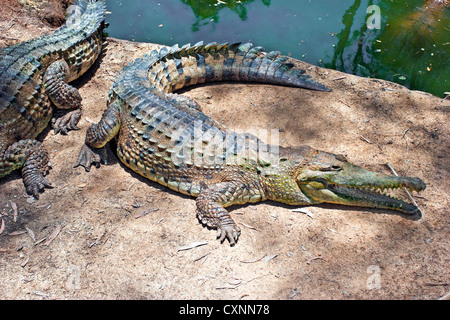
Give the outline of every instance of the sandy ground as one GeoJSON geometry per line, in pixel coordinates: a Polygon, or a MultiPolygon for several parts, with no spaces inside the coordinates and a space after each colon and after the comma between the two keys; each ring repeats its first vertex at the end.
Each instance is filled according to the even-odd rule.
{"type": "MultiPolygon", "coordinates": [[[[89,172],[73,167],[90,121],[98,121],[106,105],[106,96],[115,75],[124,65],[155,46],[109,39],[104,56],[88,73],[75,83],[83,98],[83,116],[79,124],[81,130],[58,136],[48,129],[39,138],[49,152],[53,168],[48,176],[55,188],[45,190],[38,201],[26,196],[20,173],[16,172],[0,180],[0,207],[2,230],[0,237],[0,299],[437,299],[450,292],[450,227],[449,192],[450,102],[423,92],[411,91],[399,85],[377,79],[366,79],[304,64],[308,73],[334,90],[328,93],[265,85],[229,83],[192,88],[183,94],[198,100],[205,113],[231,128],[242,130],[280,130],[280,140],[284,146],[305,144],[335,153],[344,153],[353,163],[388,175],[387,162],[401,175],[418,176],[427,183],[427,189],[414,197],[424,214],[424,219],[415,221],[390,211],[330,205],[305,207],[308,213],[294,212],[294,208],[270,202],[231,208],[232,215],[243,231],[237,245],[233,247],[215,240],[216,232],[203,227],[195,217],[195,201],[142,178],[119,163],[113,149],[109,150],[110,164],[89,172]],[[201,241],[207,244],[180,251],[185,246],[201,241]]],[[[50,32],[54,28],[42,20],[45,10],[23,10],[14,0],[6,0],[0,11],[0,45],[4,46],[50,32]]]]}

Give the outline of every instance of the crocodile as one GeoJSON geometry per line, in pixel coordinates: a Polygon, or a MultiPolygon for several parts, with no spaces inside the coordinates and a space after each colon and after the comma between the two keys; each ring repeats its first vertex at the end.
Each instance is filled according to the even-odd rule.
{"type": "Polygon", "coordinates": [[[197,216],[201,223],[218,231],[217,236],[222,243],[226,238],[232,246],[236,243],[241,232],[225,207],[232,205],[271,200],[290,205],[309,205],[323,203],[331,203],[396,210],[415,217],[421,211],[414,205],[387,195],[382,189],[406,188],[418,191],[425,189],[425,183],[420,178],[391,176],[369,171],[352,164],[342,155],[336,155],[307,146],[283,147],[276,143],[266,143],[257,137],[247,133],[239,134],[227,128],[203,113],[196,101],[173,92],[192,85],[217,81],[249,81],[299,87],[320,91],[331,90],[314,80],[288,58],[277,51],[267,52],[261,47],[256,47],[249,43],[239,44],[200,43],[194,45],[176,46],[155,50],[125,67],[117,76],[108,94],[107,107],[99,122],[88,128],[85,141],[74,167],[83,166],[87,172],[94,164],[98,167],[107,161],[105,150],[106,143],[116,137],[118,158],[130,169],[149,179],[176,191],[196,198],[197,216]]]}
{"type": "Polygon", "coordinates": [[[55,133],[66,133],[70,130],[75,130],[81,115],[81,96],[76,88],[68,84],[82,75],[93,65],[102,51],[105,23],[106,6],[105,1],[80,0],[68,8],[66,23],[51,34],[7,47],[0,51],[0,179],[18,169],[22,168],[22,176],[26,192],[39,199],[39,193],[52,185],[46,177],[51,165],[47,152],[36,138],[48,125],[52,116],[53,106],[63,109],[72,109],[53,123],[55,133]]]}

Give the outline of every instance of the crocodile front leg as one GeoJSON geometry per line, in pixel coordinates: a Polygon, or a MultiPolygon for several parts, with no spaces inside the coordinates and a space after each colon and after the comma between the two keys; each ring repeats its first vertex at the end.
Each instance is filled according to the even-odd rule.
{"type": "Polygon", "coordinates": [[[78,130],[77,125],[81,116],[81,103],[82,99],[77,89],[67,83],[70,76],[70,70],[68,64],[63,60],[58,60],[48,67],[44,76],[44,83],[46,90],[46,92],[55,106],[61,109],[76,109],[55,120],[53,123],[54,132],[56,133],[60,132],[65,134],[70,130],[78,130]]]}
{"type": "Polygon", "coordinates": [[[233,247],[241,234],[240,229],[233,220],[225,207],[235,204],[254,203],[265,199],[262,189],[258,188],[256,184],[251,186],[242,182],[238,179],[234,179],[230,181],[222,182],[203,187],[196,200],[197,210],[197,217],[202,223],[218,231],[217,237],[222,242],[227,239],[233,247]]]}
{"type": "Polygon", "coordinates": [[[231,246],[235,244],[239,237],[241,232],[240,229],[233,220],[226,209],[224,207],[233,204],[233,200],[236,189],[235,183],[229,182],[222,183],[219,183],[209,187],[207,187],[201,191],[196,200],[197,210],[197,217],[201,222],[211,228],[217,229],[218,232],[217,237],[222,243],[227,238],[231,246]]]}
{"type": "Polygon", "coordinates": [[[102,160],[106,164],[106,151],[104,147],[113,137],[117,135],[121,125],[119,108],[118,107],[118,101],[108,106],[101,119],[97,124],[93,124],[88,130],[86,136],[85,143],[80,151],[77,162],[74,166],[74,168],[80,166],[84,167],[86,171],[90,171],[90,165],[95,164],[98,168],[102,160]]]}
{"type": "Polygon", "coordinates": [[[51,187],[50,182],[45,177],[50,167],[50,163],[47,153],[38,141],[29,139],[19,141],[10,146],[6,151],[0,162],[0,177],[2,177],[17,169],[22,167],[22,175],[24,184],[27,192],[37,198],[39,198],[39,192],[43,190],[46,187],[51,187]]]}

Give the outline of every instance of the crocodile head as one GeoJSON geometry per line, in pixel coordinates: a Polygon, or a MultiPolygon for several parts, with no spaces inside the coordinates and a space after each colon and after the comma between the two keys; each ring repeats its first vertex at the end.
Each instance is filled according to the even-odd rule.
{"type": "Polygon", "coordinates": [[[420,215],[420,210],[414,205],[405,201],[395,198],[383,193],[385,190],[401,188],[418,191],[424,190],[426,186],[422,180],[416,177],[411,177],[391,176],[366,170],[347,161],[343,155],[337,155],[313,149],[307,146],[303,146],[292,150],[300,156],[301,161],[297,161],[296,170],[294,170],[296,181],[302,193],[314,203],[330,203],[366,207],[371,207],[395,210],[412,215],[420,215]]]}

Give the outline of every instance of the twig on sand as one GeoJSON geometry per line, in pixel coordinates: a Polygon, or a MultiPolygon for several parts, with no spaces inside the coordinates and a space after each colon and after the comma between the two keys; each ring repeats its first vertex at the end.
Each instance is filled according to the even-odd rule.
{"type": "Polygon", "coordinates": [[[264,274],[257,276],[256,276],[248,280],[236,279],[239,280],[235,283],[231,283],[230,286],[222,286],[216,287],[217,290],[228,289],[235,289],[242,285],[244,285],[250,282],[260,278],[263,277],[270,275],[272,273],[266,273],[268,274],[264,274]]]}
{"type": "Polygon", "coordinates": [[[409,143],[407,135],[407,133],[409,130],[410,129],[406,129],[403,133],[403,137],[405,138],[406,144],[406,152],[408,155],[409,149],[409,143]]]}
{"type": "Polygon", "coordinates": [[[183,251],[188,250],[201,246],[208,244],[208,241],[200,241],[196,242],[193,242],[187,245],[179,247],[177,251],[183,251]]]}
{"type": "Polygon", "coordinates": [[[3,32],[7,30],[12,26],[12,22],[17,18],[18,14],[16,14],[5,26],[5,27],[0,28],[0,32],[3,32]]]}
{"type": "Polygon", "coordinates": [[[341,80],[347,78],[347,76],[341,76],[339,77],[337,77],[330,80],[334,81],[341,80]]]}
{"type": "Polygon", "coordinates": [[[366,142],[370,144],[372,144],[372,142],[366,138],[364,136],[360,135],[360,138],[366,142]]]}
{"type": "Polygon", "coordinates": [[[307,263],[308,265],[313,261],[318,259],[322,259],[323,261],[323,258],[319,256],[315,256],[317,257],[313,257],[306,261],[306,265],[307,263]]]}

